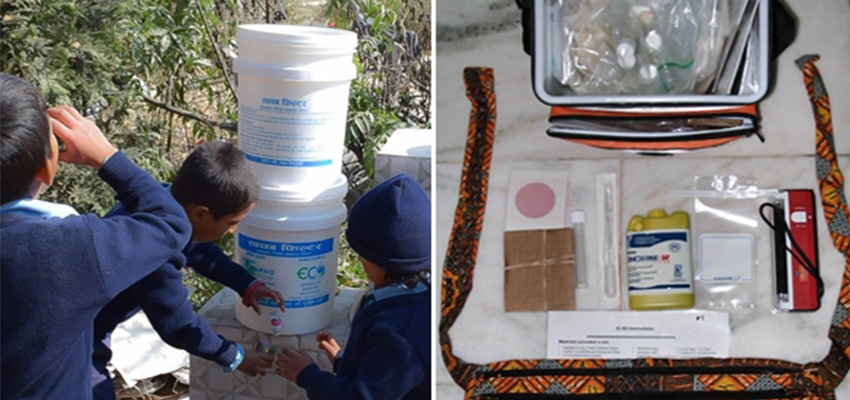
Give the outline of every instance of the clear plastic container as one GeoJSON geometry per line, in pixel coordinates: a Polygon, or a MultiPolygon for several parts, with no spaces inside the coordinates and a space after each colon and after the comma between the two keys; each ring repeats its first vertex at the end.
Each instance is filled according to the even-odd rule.
{"type": "MultiPolygon", "coordinates": [[[[609,17],[610,21],[629,19],[629,23],[616,22],[624,30],[598,29],[595,18],[602,18],[601,14],[581,7],[602,7],[620,0],[534,0],[534,24],[532,68],[534,92],[542,102],[551,105],[630,104],[745,104],[756,103],[766,95],[768,83],[768,46],[762,44],[753,56],[757,58],[756,68],[748,78],[755,91],[748,90],[736,95],[686,93],[706,89],[714,79],[701,71],[717,70],[718,49],[717,33],[694,30],[694,19],[682,17],[690,14],[699,20],[699,24],[728,32],[732,30],[728,15],[733,11],[723,8],[726,14],[706,12],[707,2],[716,7],[727,7],[722,1],[706,0],[702,2],[693,0],[660,1],[656,0],[629,0],[629,6],[609,17]],[[654,7],[666,3],[682,19],[674,36],[682,40],[676,44],[660,39],[672,34],[661,30],[671,19],[660,9],[654,7]],[[598,70],[611,81],[595,78],[583,83],[577,78],[575,72],[582,68],[588,71],[598,70]],[[626,69],[631,63],[627,50],[618,48],[627,41],[635,36],[635,67],[626,69]],[[639,92],[652,94],[623,94],[620,85],[638,85],[644,83],[639,92]],[[674,63],[681,67],[689,64],[693,72],[689,79],[682,79],[680,72],[684,69],[666,63],[674,63]],[[582,63],[574,65],[562,61],[569,57],[581,57],[582,63]],[[565,35],[568,29],[577,30],[573,36],[565,35]]],[[[757,39],[768,38],[770,1],[761,0],[756,15],[757,39]]]]}
{"type": "Polygon", "coordinates": [[[676,0],[662,9],[659,18],[665,19],[660,25],[660,37],[666,38],[652,61],[656,68],[665,93],[689,93],[693,91],[696,78],[694,70],[700,26],[697,20],[696,3],[692,0],[676,0]]]}

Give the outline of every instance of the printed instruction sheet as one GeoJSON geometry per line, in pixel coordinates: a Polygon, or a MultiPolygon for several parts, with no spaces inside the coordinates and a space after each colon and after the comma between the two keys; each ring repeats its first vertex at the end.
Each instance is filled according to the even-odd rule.
{"type": "Polygon", "coordinates": [[[689,310],[683,311],[635,312],[616,311],[612,312],[586,311],[548,312],[547,359],[569,358],[623,359],[628,358],[676,358],[729,357],[730,330],[728,313],[712,311],[689,310]]]}

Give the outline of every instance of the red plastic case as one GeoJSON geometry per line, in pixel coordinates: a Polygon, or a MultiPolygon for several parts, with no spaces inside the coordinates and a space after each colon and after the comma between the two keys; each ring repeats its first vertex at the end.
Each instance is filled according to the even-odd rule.
{"type": "MultiPolygon", "coordinates": [[[[807,312],[819,310],[820,306],[820,298],[818,294],[817,281],[787,249],[792,247],[790,240],[778,223],[774,238],[775,264],[776,269],[775,278],[777,297],[777,308],[783,311],[807,312]]],[[[819,271],[815,194],[812,190],[796,189],[798,190],[783,190],[775,203],[782,209],[790,234],[813,265],[815,270],[819,271]]]]}

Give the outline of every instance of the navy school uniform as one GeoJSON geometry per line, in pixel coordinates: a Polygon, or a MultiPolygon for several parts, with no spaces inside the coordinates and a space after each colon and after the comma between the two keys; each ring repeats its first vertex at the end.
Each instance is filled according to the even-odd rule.
{"type": "Polygon", "coordinates": [[[310,400],[352,399],[373,400],[425,400],[430,399],[431,361],[430,288],[421,283],[419,287],[410,290],[386,287],[375,291],[379,298],[369,294],[355,315],[347,344],[334,364],[334,374],[320,370],[316,364],[309,365],[297,376],[297,384],[306,390],[310,400]]]}
{"type": "Polygon", "coordinates": [[[183,209],[150,175],[137,167],[122,153],[118,152],[109,158],[98,171],[98,175],[115,190],[128,215],[104,219],[93,215],[75,215],[64,218],[48,218],[5,212],[0,219],[0,241],[3,247],[0,262],[0,367],[1,372],[0,399],[85,400],[93,398],[89,376],[93,338],[93,320],[102,307],[120,293],[165,263],[182,264],[184,256],[179,252],[190,239],[191,227],[183,209]]]}
{"type": "MultiPolygon", "coordinates": [[[[174,347],[225,366],[234,362],[237,351],[236,344],[227,340],[216,334],[205,320],[194,312],[182,280],[181,268],[185,265],[190,266],[201,275],[231,288],[242,296],[256,279],[232,260],[214,243],[198,243],[191,241],[180,253],[185,263],[167,263],[123,292],[102,309],[95,320],[94,341],[94,351],[92,359],[92,382],[95,400],[115,400],[113,385],[105,368],[112,356],[110,345],[110,335],[119,324],[129,319],[143,309],[154,329],[165,342],[174,347]]],[[[107,216],[125,214],[123,207],[117,205],[107,216]]]]}

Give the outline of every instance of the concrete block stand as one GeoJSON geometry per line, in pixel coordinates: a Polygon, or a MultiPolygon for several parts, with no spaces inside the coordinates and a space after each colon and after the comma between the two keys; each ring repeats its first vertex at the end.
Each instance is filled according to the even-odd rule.
{"type": "MultiPolygon", "coordinates": [[[[191,367],[190,399],[197,400],[306,400],[306,392],[271,371],[264,377],[250,377],[240,372],[225,373],[219,365],[201,358],[191,356],[191,367]]],[[[256,341],[260,340],[279,348],[301,349],[307,352],[317,363],[322,370],[331,371],[332,367],[323,353],[317,347],[314,333],[295,336],[275,336],[251,330],[243,326],[235,319],[234,306],[237,296],[231,289],[224,289],[213,297],[199,312],[210,324],[216,332],[229,340],[240,343],[246,348],[251,348],[256,341]]],[[[341,288],[340,294],[336,296],[334,306],[335,312],[331,324],[323,330],[331,332],[344,349],[350,330],[350,320],[353,309],[366,292],[360,289],[341,288]]]]}

